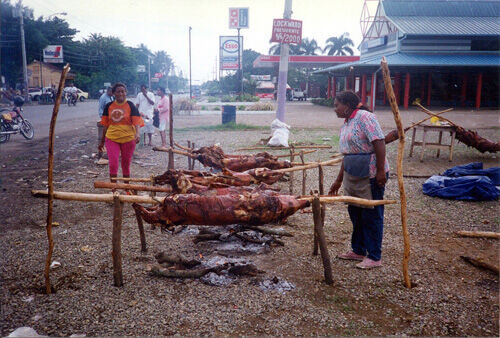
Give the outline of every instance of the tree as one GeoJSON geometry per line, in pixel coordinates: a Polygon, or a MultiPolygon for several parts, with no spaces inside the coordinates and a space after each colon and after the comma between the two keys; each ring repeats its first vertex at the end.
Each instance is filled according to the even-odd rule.
{"type": "Polygon", "coordinates": [[[353,55],[353,50],[349,47],[354,47],[353,41],[349,38],[349,33],[346,32],[341,35],[337,37],[331,37],[326,40],[326,45],[323,51],[324,52],[328,51],[326,55],[334,55],[341,56],[349,54],[349,55],[353,55]]]}
{"type": "MultiPolygon", "coordinates": [[[[281,49],[281,45],[280,43],[276,43],[270,47],[269,52],[270,55],[280,55],[281,49]]],[[[300,49],[299,45],[291,44],[289,44],[289,54],[292,55],[300,55],[300,49]]]]}
{"type": "Polygon", "coordinates": [[[309,40],[308,38],[304,38],[303,40],[302,38],[301,44],[297,47],[299,47],[299,54],[302,55],[317,55],[316,53],[319,49],[320,53],[322,50],[318,45],[316,40],[314,39],[309,40]]]}

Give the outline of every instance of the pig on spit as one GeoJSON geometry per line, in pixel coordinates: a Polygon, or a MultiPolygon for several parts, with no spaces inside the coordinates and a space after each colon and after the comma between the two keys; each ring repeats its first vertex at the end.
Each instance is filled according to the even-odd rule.
{"type": "Polygon", "coordinates": [[[238,224],[259,225],[276,222],[282,222],[299,210],[310,206],[310,201],[298,200],[295,196],[287,195],[281,195],[273,191],[263,190],[265,191],[243,191],[239,193],[229,192],[229,194],[219,195],[212,193],[207,195],[191,194],[180,194],[168,196],[164,199],[163,203],[155,207],[145,208],[137,203],[132,205],[136,212],[147,222],[151,224],[170,225],[222,225],[238,224]]]}
{"type": "Polygon", "coordinates": [[[202,147],[196,150],[192,150],[192,154],[205,166],[214,168],[220,170],[227,169],[232,171],[241,172],[251,169],[257,168],[280,169],[292,167],[290,161],[279,161],[277,157],[273,156],[266,152],[259,153],[252,155],[226,155],[219,146],[214,145],[207,147],[202,147]]]}

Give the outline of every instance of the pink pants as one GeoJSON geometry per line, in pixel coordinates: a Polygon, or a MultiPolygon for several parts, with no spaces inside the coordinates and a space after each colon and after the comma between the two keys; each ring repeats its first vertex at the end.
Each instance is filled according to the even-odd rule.
{"type": "Polygon", "coordinates": [[[109,162],[109,169],[110,175],[115,176],[118,174],[119,161],[121,152],[121,161],[122,173],[124,177],[130,177],[130,166],[132,158],[135,148],[136,144],[135,140],[130,141],[125,143],[118,143],[107,138],[105,138],[105,146],[107,151],[109,162]]]}

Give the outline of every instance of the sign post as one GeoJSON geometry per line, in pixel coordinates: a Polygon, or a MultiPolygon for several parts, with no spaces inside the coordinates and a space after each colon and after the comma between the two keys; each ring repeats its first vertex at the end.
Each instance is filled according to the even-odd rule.
{"type": "Polygon", "coordinates": [[[278,91],[277,95],[278,105],[276,113],[276,118],[285,123],[285,110],[286,92],[288,69],[289,47],[289,43],[300,44],[301,40],[302,26],[302,21],[290,20],[292,11],[292,0],[285,0],[284,20],[275,19],[273,25],[273,35],[271,41],[277,42],[281,43],[278,82],[278,91]]]}
{"type": "Polygon", "coordinates": [[[240,85],[240,95],[244,94],[243,93],[243,77],[242,57],[242,50],[240,41],[240,28],[248,28],[248,8],[229,8],[229,28],[232,29],[236,28],[238,32],[237,39],[238,37],[238,73],[240,85]]]}

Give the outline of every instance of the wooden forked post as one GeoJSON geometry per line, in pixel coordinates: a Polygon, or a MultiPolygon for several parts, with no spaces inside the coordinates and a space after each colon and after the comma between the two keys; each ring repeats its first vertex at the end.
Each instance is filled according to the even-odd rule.
{"type": "Polygon", "coordinates": [[[398,186],[400,194],[401,217],[402,225],[404,246],[403,267],[403,273],[404,283],[407,288],[411,288],[411,283],[408,266],[410,254],[410,242],[409,233],[407,225],[407,217],[406,196],[403,177],[403,159],[404,153],[405,135],[399,110],[394,92],[392,86],[389,69],[385,57],[382,57],[381,65],[382,69],[385,88],[391,107],[394,117],[398,132],[399,142],[398,147],[397,168],[398,186]]]}
{"type": "Polygon", "coordinates": [[[320,251],[324,270],[325,282],[329,285],[333,284],[333,280],[331,262],[323,227],[321,205],[320,200],[318,195],[314,195],[312,202],[312,206],[314,223],[314,231],[316,235],[318,240],[318,244],[320,251]]]}
{"type": "MultiPolygon", "coordinates": [[[[289,191],[291,195],[293,194],[294,182],[294,172],[290,172],[289,177],[289,191]]],[[[293,163],[294,159],[294,149],[292,145],[290,148],[290,163],[293,163]]]]}
{"type": "Polygon", "coordinates": [[[53,216],[52,218],[54,193],[53,184],[53,172],[55,132],[56,122],[63,91],[65,80],[70,68],[69,64],[68,64],[63,68],[58,86],[58,90],[51,118],[49,130],[49,143],[48,166],[48,206],[46,231],[47,233],[49,247],[45,263],[44,273],[46,293],[51,294],[52,290],[50,280],[50,268],[54,246],[54,243],[52,233],[52,224],[53,216]]]}
{"type": "MultiPolygon", "coordinates": [[[[192,161],[191,157],[187,157],[188,165],[188,170],[192,170],[191,167],[191,161],[192,161]]],[[[187,148],[190,149],[191,149],[191,142],[189,139],[187,142],[187,148]]]]}
{"type": "MultiPolygon", "coordinates": [[[[306,193],[306,186],[307,172],[308,171],[304,170],[302,172],[302,195],[305,195],[306,193]]],[[[299,155],[303,166],[304,165],[305,165],[304,155],[304,151],[302,150],[301,150],[299,155]]]]}
{"type": "Polygon", "coordinates": [[[174,166],[174,156],[172,150],[174,146],[173,129],[173,96],[170,92],[169,97],[169,133],[170,149],[168,157],[168,169],[175,169],[174,166]]]}
{"type": "Polygon", "coordinates": [[[123,286],[122,261],[121,246],[121,238],[122,218],[123,202],[121,202],[119,197],[119,193],[115,192],[113,196],[113,220],[112,243],[112,249],[113,271],[114,285],[118,287],[123,286]]]}

